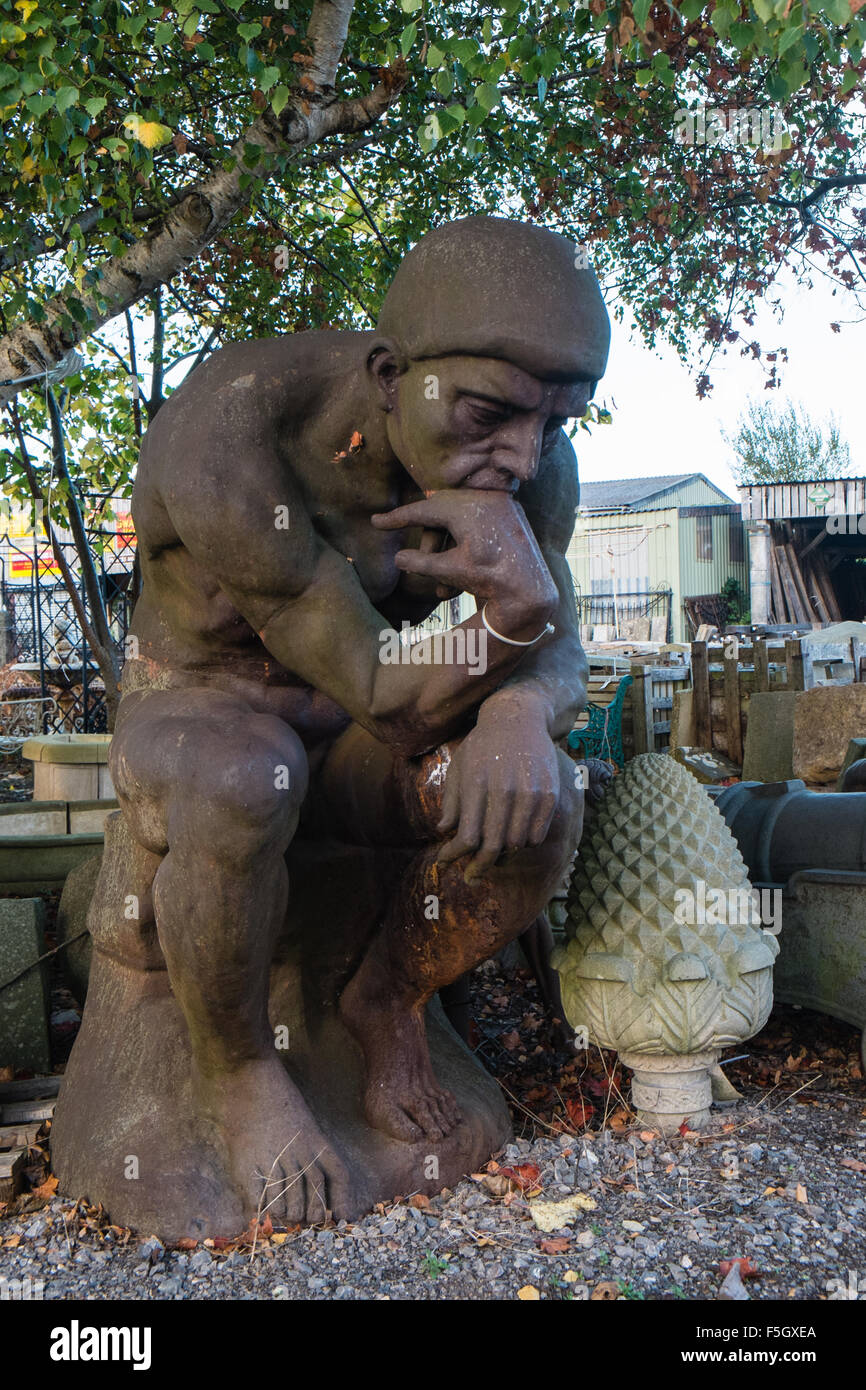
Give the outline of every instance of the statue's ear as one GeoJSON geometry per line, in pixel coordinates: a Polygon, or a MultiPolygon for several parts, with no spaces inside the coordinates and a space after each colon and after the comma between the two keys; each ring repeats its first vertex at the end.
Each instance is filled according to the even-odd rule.
{"type": "Polygon", "coordinates": [[[397,379],[408,369],[408,361],[398,344],[391,338],[382,338],[375,341],[369,350],[366,363],[368,372],[373,380],[379,395],[382,408],[390,410],[395,404],[397,379]]]}

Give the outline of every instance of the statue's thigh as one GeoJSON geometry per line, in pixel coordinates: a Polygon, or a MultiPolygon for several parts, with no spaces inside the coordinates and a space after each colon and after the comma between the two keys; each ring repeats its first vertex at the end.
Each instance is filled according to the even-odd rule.
{"type": "Polygon", "coordinates": [[[155,853],[164,853],[178,842],[204,844],[232,855],[252,850],[264,841],[288,839],[307,791],[308,773],[306,756],[300,739],[288,725],[273,716],[257,713],[243,701],[221,691],[193,688],[181,691],[139,691],[123,700],[109,758],[115,791],[137,841],[155,853]]]}

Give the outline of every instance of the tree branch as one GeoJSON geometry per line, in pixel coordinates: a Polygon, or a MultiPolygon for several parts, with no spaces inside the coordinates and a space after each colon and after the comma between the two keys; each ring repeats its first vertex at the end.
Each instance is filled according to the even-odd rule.
{"type": "Polygon", "coordinates": [[[406,63],[399,59],[392,68],[382,69],[378,86],[358,99],[334,100],[330,93],[352,9],[351,0],[316,0],[307,33],[314,57],[306,76],[314,82],[316,91],[295,91],[279,119],[268,109],[263,112],[232,147],[233,169],[221,168],[188,192],[149,232],[120,255],[106,260],[94,271],[78,301],[75,320],[70,315],[71,292],[47,302],[42,320],[22,322],[0,339],[0,405],[12,399],[23,383],[20,379],[42,373],[56,365],[71,347],[168,281],[197,257],[250,199],[256,179],[273,178],[278,161],[333,134],[358,132],[372,126],[396,99],[407,81],[406,63]],[[255,167],[245,163],[244,155],[249,146],[261,155],[255,167]]]}

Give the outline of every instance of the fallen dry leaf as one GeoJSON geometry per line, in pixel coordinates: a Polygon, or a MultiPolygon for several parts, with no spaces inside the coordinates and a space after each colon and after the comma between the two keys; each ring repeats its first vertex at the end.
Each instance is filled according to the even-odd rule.
{"type": "Polygon", "coordinates": [[[493,1174],[489,1175],[484,1175],[482,1179],[483,1184],[493,1196],[505,1197],[510,1192],[510,1183],[509,1179],[501,1174],[493,1174]]]}
{"type": "Polygon", "coordinates": [[[424,1209],[430,1206],[430,1198],[424,1194],[418,1193],[412,1196],[409,1200],[409,1205],[417,1209],[424,1209]]]}
{"type": "Polygon", "coordinates": [[[520,1034],[515,1030],[501,1035],[499,1040],[504,1048],[510,1052],[516,1050],[521,1044],[520,1034]]]}
{"type": "Polygon", "coordinates": [[[525,1285],[518,1290],[517,1297],[523,1301],[540,1301],[540,1294],[537,1288],[531,1285],[525,1285]]]}
{"type": "Polygon", "coordinates": [[[561,1200],[551,1201],[529,1201],[529,1210],[536,1227],[546,1233],[553,1232],[571,1224],[581,1213],[597,1209],[595,1201],[586,1194],[577,1192],[561,1200]]]}
{"type": "Polygon", "coordinates": [[[189,1251],[197,1248],[198,1242],[196,1239],[189,1237],[182,1237],[175,1244],[175,1248],[182,1251],[189,1251]]]}
{"type": "Polygon", "coordinates": [[[595,1113],[593,1105],[581,1100],[567,1100],[565,1106],[568,1117],[575,1128],[583,1128],[589,1123],[595,1113]]]}
{"type": "Polygon", "coordinates": [[[570,1243],[569,1239],[565,1237],[558,1237],[542,1240],[539,1247],[543,1253],[554,1255],[564,1253],[568,1250],[570,1243]]]}
{"type": "Polygon", "coordinates": [[[619,1295],[619,1289],[616,1284],[609,1282],[600,1282],[594,1287],[590,1296],[591,1301],[612,1301],[618,1299],[619,1295]]]}
{"type": "Polygon", "coordinates": [[[803,1185],[798,1183],[795,1189],[795,1199],[798,1203],[807,1204],[808,1200],[806,1189],[803,1185]]]}
{"type": "Polygon", "coordinates": [[[531,1163],[509,1167],[503,1167],[499,1170],[501,1176],[511,1180],[523,1192],[537,1187],[540,1176],[540,1168],[536,1165],[531,1163]]]}
{"type": "Polygon", "coordinates": [[[277,1245],[281,1245],[287,1241],[288,1237],[288,1232],[274,1232],[271,1237],[272,1242],[277,1245]]]}
{"type": "Polygon", "coordinates": [[[336,462],[346,458],[353,454],[358,452],[363,446],[365,441],[363,435],[357,430],[353,430],[348,448],[337,453],[332,461],[336,462]]]}
{"type": "Polygon", "coordinates": [[[736,1257],[738,1258],[721,1261],[719,1267],[721,1276],[725,1278],[734,1265],[738,1265],[741,1279],[758,1277],[759,1273],[758,1269],[748,1257],[736,1257]]]}
{"type": "Polygon", "coordinates": [[[854,1158],[845,1158],[840,1161],[842,1166],[857,1172],[866,1173],[866,1163],[854,1158]]]}
{"type": "Polygon", "coordinates": [[[45,1181],[38,1186],[32,1189],[33,1196],[47,1200],[51,1198],[57,1190],[58,1184],[57,1176],[51,1175],[45,1179],[45,1181]]]}

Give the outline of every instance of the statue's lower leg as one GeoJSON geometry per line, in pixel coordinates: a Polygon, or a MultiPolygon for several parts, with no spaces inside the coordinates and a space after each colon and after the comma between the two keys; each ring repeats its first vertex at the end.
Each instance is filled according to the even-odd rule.
{"type": "Polygon", "coordinates": [[[438,846],[416,857],[395,890],[385,922],[340,999],[341,1017],[363,1049],[366,1068],[365,1110],[369,1123],[408,1143],[424,1136],[437,1139],[449,1133],[462,1118],[451,1095],[438,1084],[430,1064],[424,1024],[424,1006],[435,992],[493,955],[533,922],[558,882],[579,833],[579,813],[567,802],[560,810],[543,845],[506,854],[482,877],[466,882],[466,859],[443,865],[438,860],[438,846]]]}
{"type": "Polygon", "coordinates": [[[285,912],[288,885],[282,845],[271,845],[240,863],[195,843],[180,841],[164,860],[154,882],[154,900],[159,933],[175,995],[187,1021],[192,1052],[194,1092],[203,1117],[212,1128],[231,1179],[247,1209],[268,1209],[274,1221],[322,1221],[335,1198],[328,1186],[342,1182],[338,1163],[276,1051],[267,1016],[269,966],[275,939],[285,912]]]}

